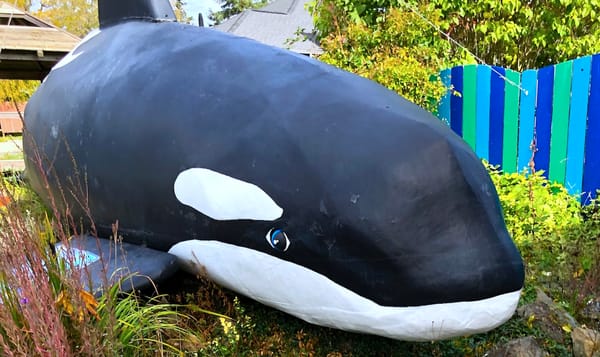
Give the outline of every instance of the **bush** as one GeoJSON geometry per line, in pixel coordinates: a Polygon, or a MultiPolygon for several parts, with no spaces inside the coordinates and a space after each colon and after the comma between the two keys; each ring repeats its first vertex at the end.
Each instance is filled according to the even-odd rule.
{"type": "Polygon", "coordinates": [[[505,220],[509,232],[522,251],[524,258],[532,258],[541,251],[552,250],[560,248],[558,254],[573,237],[566,233],[571,229],[578,226],[582,223],[581,206],[577,197],[571,196],[561,184],[549,182],[543,175],[543,171],[515,173],[504,173],[497,168],[488,165],[489,172],[498,192],[499,198],[504,212],[505,220]]]}
{"type": "Polygon", "coordinates": [[[503,173],[497,168],[487,165],[492,179],[497,189],[504,214],[507,227],[522,255],[525,263],[527,276],[526,283],[526,291],[533,291],[534,287],[541,287],[578,318],[586,320],[581,313],[590,299],[600,295],[600,212],[596,201],[586,207],[580,204],[579,197],[570,195],[562,185],[548,181],[543,175],[542,171],[531,173],[525,171],[521,173],[503,173]]]}

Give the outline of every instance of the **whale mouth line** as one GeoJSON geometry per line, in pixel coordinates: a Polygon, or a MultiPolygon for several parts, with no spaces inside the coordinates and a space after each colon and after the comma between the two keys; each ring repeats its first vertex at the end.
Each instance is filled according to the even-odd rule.
{"type": "Polygon", "coordinates": [[[480,300],[442,303],[426,305],[403,307],[383,306],[344,287],[324,276],[306,267],[251,249],[217,241],[188,240],[176,244],[168,251],[176,256],[184,269],[194,274],[203,273],[218,284],[248,297],[314,324],[354,332],[374,334],[396,339],[419,341],[428,341],[444,339],[489,331],[505,322],[513,315],[520,297],[521,289],[480,300]]]}

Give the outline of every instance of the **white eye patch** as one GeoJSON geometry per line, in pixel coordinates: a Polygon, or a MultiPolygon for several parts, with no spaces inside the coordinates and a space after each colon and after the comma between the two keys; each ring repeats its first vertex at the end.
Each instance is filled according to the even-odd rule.
{"type": "Polygon", "coordinates": [[[276,204],[272,198],[259,187],[255,185],[205,168],[191,168],[180,173],[174,182],[174,192],[176,197],[181,203],[191,207],[203,214],[215,220],[253,220],[272,221],[282,217],[283,209],[276,204]]]}

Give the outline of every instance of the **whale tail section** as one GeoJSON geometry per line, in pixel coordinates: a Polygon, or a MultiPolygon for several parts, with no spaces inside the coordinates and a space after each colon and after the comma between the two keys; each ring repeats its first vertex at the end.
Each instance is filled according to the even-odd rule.
{"type": "Polygon", "coordinates": [[[169,0],[129,0],[125,1],[121,0],[98,0],[98,7],[100,28],[104,28],[110,26],[120,23],[133,20],[154,21],[176,21],[175,14],[169,0]]]}

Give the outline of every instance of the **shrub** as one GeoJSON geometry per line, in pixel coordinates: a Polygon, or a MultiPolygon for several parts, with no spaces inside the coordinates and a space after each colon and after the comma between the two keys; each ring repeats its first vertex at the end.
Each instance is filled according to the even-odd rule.
{"type": "Polygon", "coordinates": [[[525,258],[530,258],[534,255],[548,249],[553,250],[570,243],[568,240],[572,238],[565,232],[582,224],[581,206],[577,197],[572,196],[561,184],[549,182],[543,175],[543,171],[515,173],[504,173],[497,168],[488,165],[489,172],[498,192],[499,197],[504,213],[505,221],[510,234],[521,249],[525,258]]]}
{"type": "Polygon", "coordinates": [[[504,173],[497,168],[487,165],[492,179],[497,189],[508,230],[521,252],[526,266],[527,277],[526,282],[526,291],[533,291],[536,286],[540,286],[578,318],[583,318],[581,312],[590,298],[598,296],[600,292],[600,213],[596,202],[586,206],[580,206],[579,197],[570,195],[562,185],[548,181],[541,172],[504,173]]]}

